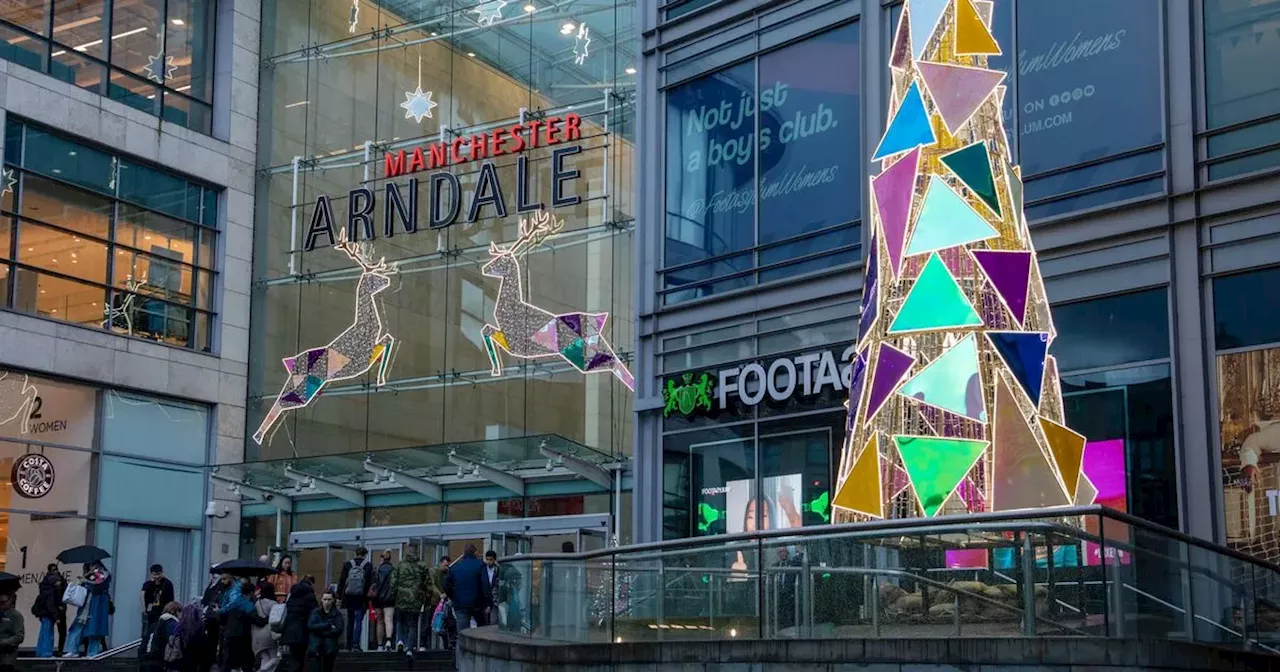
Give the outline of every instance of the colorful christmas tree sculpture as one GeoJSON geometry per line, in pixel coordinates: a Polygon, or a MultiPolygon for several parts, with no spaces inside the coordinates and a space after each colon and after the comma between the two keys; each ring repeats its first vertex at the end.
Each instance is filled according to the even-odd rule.
{"type": "Polygon", "coordinates": [[[871,160],[881,162],[880,175],[871,179],[873,232],[866,266],[858,347],[852,363],[848,421],[834,505],[837,522],[1021,509],[1092,502],[1091,486],[1081,472],[1085,438],[1065,427],[1057,366],[1046,350],[1056,334],[1024,215],[1020,170],[1012,164],[1001,117],[1005,73],[986,68],[988,57],[1001,53],[989,29],[992,4],[989,0],[908,0],[896,30],[891,55],[892,101],[888,127],[871,160]]]}

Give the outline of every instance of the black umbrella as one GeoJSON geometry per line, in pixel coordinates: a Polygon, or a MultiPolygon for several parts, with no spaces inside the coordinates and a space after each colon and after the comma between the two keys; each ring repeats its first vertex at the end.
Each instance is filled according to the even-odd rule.
{"type": "Polygon", "coordinates": [[[0,593],[13,592],[17,590],[21,587],[21,577],[5,572],[0,572],[0,593]]]}
{"type": "Polygon", "coordinates": [[[210,570],[210,574],[229,574],[233,576],[260,576],[278,573],[277,570],[266,563],[258,561],[234,559],[212,566],[210,570]]]}
{"type": "Polygon", "coordinates": [[[112,556],[105,550],[95,546],[89,545],[83,545],[62,551],[55,557],[58,561],[65,564],[89,564],[101,561],[112,556]]]}

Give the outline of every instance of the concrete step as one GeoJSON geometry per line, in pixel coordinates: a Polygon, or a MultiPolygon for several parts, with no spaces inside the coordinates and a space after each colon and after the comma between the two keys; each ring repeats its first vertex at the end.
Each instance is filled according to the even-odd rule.
{"type": "MultiPolygon", "coordinates": [[[[336,664],[336,672],[379,672],[397,670],[420,672],[442,672],[455,669],[451,652],[437,650],[414,654],[413,658],[397,653],[341,653],[336,664]]],[[[134,653],[127,653],[112,658],[98,661],[79,659],[20,659],[18,668],[26,672],[138,672],[138,662],[134,653]]]]}

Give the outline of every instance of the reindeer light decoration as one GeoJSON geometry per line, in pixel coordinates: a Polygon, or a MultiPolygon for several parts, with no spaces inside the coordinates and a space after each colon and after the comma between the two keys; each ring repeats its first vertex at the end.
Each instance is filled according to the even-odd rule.
{"type": "Polygon", "coordinates": [[[34,413],[38,390],[30,381],[27,375],[10,372],[4,372],[0,377],[0,425],[6,424],[20,417],[22,418],[20,429],[22,433],[28,433],[30,416],[34,413]]]}
{"type": "Polygon", "coordinates": [[[309,349],[282,360],[289,377],[253,438],[260,446],[285,412],[306,406],[313,401],[327,384],[357,377],[377,366],[376,385],[382,387],[387,381],[395,339],[385,328],[376,295],[389,287],[396,269],[382,258],[374,263],[372,246],[368,243],[348,243],[345,230],[339,233],[339,241],[336,246],[363,269],[356,286],[355,316],[351,325],[327,345],[309,349]]]}
{"type": "Polygon", "coordinates": [[[563,227],[563,219],[555,218],[548,212],[537,212],[530,220],[522,218],[520,222],[520,236],[514,244],[502,250],[491,242],[489,251],[491,259],[481,270],[484,275],[501,279],[494,310],[495,325],[487,324],[482,328],[482,337],[492,366],[491,376],[500,376],[503,371],[498,349],[518,358],[529,359],[559,356],[582,373],[607,371],[612,373],[629,389],[634,390],[634,378],[617,356],[602,333],[609,314],[581,312],[554,314],[529,303],[522,279],[523,273],[520,257],[563,227]]]}

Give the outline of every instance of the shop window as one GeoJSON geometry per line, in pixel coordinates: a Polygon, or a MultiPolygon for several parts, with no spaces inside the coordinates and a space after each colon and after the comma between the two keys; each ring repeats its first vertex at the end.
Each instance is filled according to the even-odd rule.
{"type": "Polygon", "coordinates": [[[844,413],[827,416],[810,416],[803,419],[761,424],[759,440],[761,479],[758,487],[766,507],[772,510],[770,524],[762,529],[782,529],[831,523],[831,475],[834,456],[838,455],[844,436],[844,413]]]}
{"type": "Polygon", "coordinates": [[[91,450],[94,444],[97,390],[90,387],[63,383],[11,371],[0,371],[0,419],[9,418],[6,422],[0,423],[0,438],[26,445],[27,440],[91,450]]]}
{"type": "Polygon", "coordinates": [[[1280,60],[1280,0],[1204,0],[1206,116],[1208,130],[1209,178],[1216,179],[1247,173],[1280,165],[1280,121],[1274,118],[1280,106],[1280,72],[1273,65],[1280,60]]]}
{"type": "Polygon", "coordinates": [[[1280,342],[1280,314],[1273,308],[1280,303],[1280,267],[1260,270],[1215,278],[1212,283],[1215,330],[1215,345],[1218,350],[1224,350],[1280,342]]]}
{"type": "Polygon", "coordinates": [[[216,257],[216,217],[217,191],[165,171],[139,164],[19,121],[11,120],[6,131],[6,169],[14,172],[16,199],[4,200],[5,215],[20,214],[17,226],[0,247],[15,250],[15,289],[0,297],[16,310],[208,352],[212,335],[216,257]]]}
{"type": "Polygon", "coordinates": [[[755,455],[752,425],[738,425],[666,436],[663,440],[664,460],[664,533],[674,538],[682,536],[701,536],[756,530],[760,523],[760,513],[748,509],[748,501],[755,493],[755,455]]]}
{"type": "Polygon", "coordinates": [[[153,462],[103,455],[99,465],[98,502],[98,516],[139,522],[190,527],[202,527],[205,508],[204,489],[206,479],[202,471],[180,469],[173,466],[157,466],[153,462]],[[139,490],[145,490],[147,497],[138,497],[139,490]]]}
{"type": "Polygon", "coordinates": [[[354,529],[362,527],[363,519],[363,510],[354,508],[329,511],[318,511],[293,514],[293,531],[299,532],[338,529],[354,529]]]}
{"type": "Polygon", "coordinates": [[[210,0],[149,0],[123,3],[79,0],[54,0],[50,2],[23,1],[0,9],[0,36],[3,40],[0,57],[155,114],[164,114],[165,119],[207,134],[211,132],[212,75],[214,60],[214,2],[210,0]]]}
{"type": "Polygon", "coordinates": [[[1166,288],[1148,290],[1053,306],[1052,311],[1057,336],[1049,352],[1056,357],[1059,371],[1067,372],[1169,358],[1170,348],[1169,323],[1166,288]]]}
{"type": "Polygon", "coordinates": [[[443,505],[437,504],[420,504],[407,506],[388,506],[368,507],[366,527],[383,527],[387,526],[442,522],[443,505]]]}
{"type": "Polygon", "coordinates": [[[856,261],[858,257],[862,165],[860,141],[859,25],[849,24],[760,56],[757,62],[740,64],[667,91],[666,189],[665,304],[671,304],[856,261]]]}
{"type": "Polygon", "coordinates": [[[209,417],[208,408],[183,403],[156,399],[109,390],[104,393],[104,414],[102,436],[102,448],[104,452],[175,462],[200,465],[207,464],[209,417]]]}

